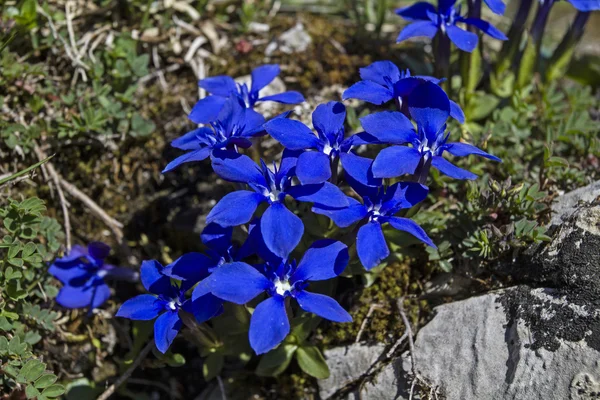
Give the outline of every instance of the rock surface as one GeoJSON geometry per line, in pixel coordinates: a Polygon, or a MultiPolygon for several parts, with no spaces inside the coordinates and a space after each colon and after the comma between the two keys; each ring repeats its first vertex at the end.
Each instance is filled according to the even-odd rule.
{"type": "Polygon", "coordinates": [[[302,23],[297,23],[295,26],[281,34],[276,40],[268,44],[265,50],[265,55],[270,56],[277,50],[286,54],[290,54],[304,52],[312,42],[312,39],[302,23]]]}
{"type": "Polygon", "coordinates": [[[575,190],[558,197],[556,202],[552,206],[553,215],[550,225],[559,225],[577,211],[577,207],[579,203],[590,203],[597,199],[600,195],[600,180],[587,186],[575,190]]]}

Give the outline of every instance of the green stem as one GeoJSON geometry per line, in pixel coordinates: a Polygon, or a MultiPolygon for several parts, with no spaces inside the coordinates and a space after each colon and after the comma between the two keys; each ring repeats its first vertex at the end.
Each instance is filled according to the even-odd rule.
{"type": "Polygon", "coordinates": [[[547,82],[560,78],[565,74],[573,56],[576,45],[581,39],[584,33],[585,27],[589,19],[591,12],[581,12],[580,10],[577,14],[573,23],[552,55],[547,68],[545,78],[547,82]]]}

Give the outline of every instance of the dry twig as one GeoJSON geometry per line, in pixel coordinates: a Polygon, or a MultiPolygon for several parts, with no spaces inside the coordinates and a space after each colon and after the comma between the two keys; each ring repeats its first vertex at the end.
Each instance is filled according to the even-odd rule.
{"type": "Polygon", "coordinates": [[[125,372],[122,376],[121,376],[100,395],[96,400],[107,400],[113,393],[114,395],[115,390],[127,380],[139,365],[144,358],[148,355],[154,344],[154,343],[151,339],[146,345],[138,355],[129,368],[125,372]]]}
{"type": "Polygon", "coordinates": [[[355,340],[355,343],[358,343],[360,340],[367,323],[370,318],[375,310],[378,309],[382,308],[382,304],[374,304],[372,305],[371,305],[365,317],[362,322],[358,333],[355,340]]]}

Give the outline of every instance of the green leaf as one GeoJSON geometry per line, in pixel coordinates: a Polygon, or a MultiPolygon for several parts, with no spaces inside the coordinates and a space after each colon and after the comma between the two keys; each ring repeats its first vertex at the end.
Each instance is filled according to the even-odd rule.
{"type": "Polygon", "coordinates": [[[299,348],[296,352],[296,359],[301,369],[308,374],[318,379],[325,379],[329,377],[330,373],[329,369],[322,354],[316,346],[308,346],[299,348]]]}
{"type": "Polygon", "coordinates": [[[0,179],[0,186],[19,177],[24,175],[37,168],[43,164],[47,162],[52,158],[55,156],[53,154],[45,159],[21,171],[15,173],[5,178],[0,179]]]}
{"type": "Polygon", "coordinates": [[[151,121],[144,119],[139,113],[135,113],[132,117],[131,122],[131,128],[132,130],[131,135],[135,137],[142,137],[150,135],[154,132],[156,128],[155,124],[151,121]]]}
{"type": "Polygon", "coordinates": [[[22,344],[20,339],[19,336],[14,336],[10,341],[8,347],[9,352],[16,355],[20,355],[26,351],[27,345],[24,343],[22,344]]]}
{"type": "Polygon", "coordinates": [[[39,398],[40,394],[40,393],[35,387],[31,385],[27,385],[26,388],[25,392],[27,399],[30,399],[39,398]]]}
{"type": "Polygon", "coordinates": [[[221,373],[224,363],[224,356],[220,353],[212,353],[206,357],[202,369],[203,374],[206,381],[211,380],[221,373]]]}
{"type": "Polygon", "coordinates": [[[38,379],[42,375],[45,370],[45,364],[35,359],[33,359],[28,361],[22,368],[19,373],[18,379],[22,382],[32,382],[38,379]]]}
{"type": "Polygon", "coordinates": [[[282,373],[288,366],[298,348],[298,345],[288,344],[282,344],[282,345],[262,356],[256,370],[256,374],[259,376],[276,376],[282,373]]]}
{"type": "Polygon", "coordinates": [[[54,384],[42,390],[42,395],[47,397],[50,398],[54,398],[60,396],[64,394],[65,390],[64,386],[59,384],[54,384]]]}
{"type": "Polygon", "coordinates": [[[57,380],[57,376],[53,374],[48,373],[43,375],[38,379],[35,381],[34,386],[38,389],[42,389],[46,388],[51,385],[57,380]]]}
{"type": "Polygon", "coordinates": [[[5,316],[0,316],[0,330],[3,331],[8,331],[12,329],[13,327],[12,325],[5,316]]]}
{"type": "Polygon", "coordinates": [[[8,339],[4,336],[0,336],[0,355],[4,355],[8,353],[9,351],[9,344],[8,339]]]}

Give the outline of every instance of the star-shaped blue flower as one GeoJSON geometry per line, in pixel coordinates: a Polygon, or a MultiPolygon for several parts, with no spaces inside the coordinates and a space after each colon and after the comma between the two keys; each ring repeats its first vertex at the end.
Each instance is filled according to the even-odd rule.
{"type": "Polygon", "coordinates": [[[164,268],[157,260],[143,261],[141,268],[141,280],[143,285],[151,294],[142,294],[126,301],[117,312],[116,316],[136,320],[156,320],[154,324],[154,338],[157,349],[162,353],[166,352],[182,327],[180,312],[184,311],[193,314],[199,324],[223,312],[222,301],[210,294],[206,294],[193,300],[186,297],[185,293],[198,282],[208,276],[209,272],[201,263],[203,255],[198,253],[190,253],[181,257],[171,264],[164,268]],[[180,286],[174,285],[171,281],[171,276],[182,280],[180,286]]]}
{"type": "MultiPolygon", "coordinates": [[[[389,61],[377,61],[366,67],[360,69],[360,75],[362,80],[354,84],[343,93],[343,100],[352,99],[358,99],[368,102],[372,104],[381,105],[394,100],[399,110],[406,114],[409,95],[421,84],[428,81],[439,84],[444,80],[428,76],[411,76],[410,70],[400,71],[396,65],[389,61]]],[[[450,101],[451,107],[451,116],[461,123],[464,123],[465,117],[463,112],[459,105],[453,101],[450,101]]]]}
{"type": "Polygon", "coordinates": [[[289,91],[269,96],[259,97],[259,92],[278,76],[280,72],[280,67],[276,64],[270,64],[258,67],[253,70],[251,74],[252,80],[250,88],[245,84],[237,84],[233,78],[228,76],[220,76],[210,77],[199,81],[199,86],[211,94],[210,95],[198,101],[192,110],[189,116],[190,120],[199,124],[212,122],[219,114],[223,106],[228,98],[234,98],[243,108],[252,109],[257,102],[273,101],[285,104],[296,104],[304,102],[304,98],[299,92],[293,91],[289,91]]]}
{"type": "Polygon", "coordinates": [[[297,159],[292,156],[286,156],[285,152],[279,167],[268,168],[262,160],[260,167],[245,155],[225,151],[213,152],[212,163],[215,172],[228,181],[248,184],[250,190],[240,190],[227,194],[217,203],[207,216],[207,223],[215,223],[224,227],[248,224],[260,203],[267,203],[268,206],[261,218],[261,229],[265,243],[272,252],[281,257],[290,253],[298,244],[304,231],[302,220],[287,208],[284,201],[287,195],[299,201],[310,202],[336,208],[346,207],[348,203],[346,197],[338,187],[328,182],[306,185],[293,185],[297,159]]]}
{"type": "Polygon", "coordinates": [[[395,229],[407,232],[428,245],[434,247],[435,246],[424,230],[419,225],[407,218],[395,216],[400,210],[412,207],[426,198],[428,191],[428,187],[412,182],[398,182],[386,188],[382,186],[374,187],[352,184],[353,189],[362,197],[362,202],[349,197],[350,206],[344,209],[332,209],[315,205],[312,210],[316,213],[328,216],[338,226],[344,228],[359,222],[362,222],[357,232],[356,247],[358,256],[365,269],[369,270],[380,264],[390,254],[382,229],[382,224],[388,223],[395,229]]]}
{"type": "Polygon", "coordinates": [[[257,354],[263,354],[274,348],[283,341],[290,331],[289,318],[286,311],[286,299],[291,298],[296,300],[301,309],[335,322],[352,322],[351,316],[331,297],[307,291],[310,282],[330,279],[339,275],[347,265],[349,257],[347,247],[340,242],[329,240],[322,240],[314,243],[306,252],[298,264],[294,260],[288,261],[289,253],[277,262],[274,260],[256,268],[243,262],[230,263],[217,269],[204,282],[214,296],[238,304],[246,304],[264,292],[269,296],[257,305],[251,317],[249,334],[250,344],[257,354]]]}
{"type": "Polygon", "coordinates": [[[108,264],[104,261],[110,252],[110,247],[102,242],[92,242],[85,248],[76,244],[66,257],[56,259],[49,269],[49,273],[62,282],[63,286],[56,298],[57,303],[66,308],[83,308],[88,307],[92,310],[99,307],[107,301],[110,296],[110,289],[105,282],[105,278],[113,278],[129,280],[137,280],[137,273],[127,268],[118,267],[108,264]]]}
{"type": "Polygon", "coordinates": [[[377,178],[387,178],[396,177],[406,174],[413,174],[418,175],[421,170],[427,172],[431,165],[444,174],[456,179],[476,179],[477,175],[457,167],[441,156],[446,151],[456,156],[478,155],[496,161],[502,160],[466,143],[447,143],[450,134],[446,132],[446,123],[450,113],[450,103],[444,91],[436,84],[428,82],[421,85],[411,95],[409,101],[409,113],[417,124],[417,131],[407,117],[398,112],[383,112],[369,115],[361,119],[363,127],[367,133],[374,136],[383,143],[396,144],[411,144],[413,147],[403,146],[392,146],[382,150],[377,156],[372,166],[372,175],[377,178]]]}
{"type": "Polygon", "coordinates": [[[243,107],[234,99],[228,99],[224,104],[216,120],[212,121],[209,127],[201,127],[187,133],[181,137],[172,141],[171,146],[188,152],[170,162],[162,172],[165,173],[174,169],[184,163],[195,161],[201,161],[209,157],[212,151],[216,149],[228,149],[234,151],[238,148],[247,148],[251,146],[250,138],[263,132],[262,126],[266,120],[261,115],[243,107]]]}
{"type": "Polygon", "coordinates": [[[351,152],[352,147],[369,143],[358,134],[345,139],[344,123],[346,116],[345,106],[339,102],[331,102],[317,106],[313,113],[312,118],[316,134],[308,127],[299,121],[280,118],[273,119],[264,125],[265,130],[288,150],[301,151],[298,157],[295,172],[302,184],[313,184],[325,182],[331,178],[333,168],[337,168],[337,164],[340,160],[346,174],[352,175],[362,159],[351,152]]]}
{"type": "Polygon", "coordinates": [[[430,3],[423,2],[419,2],[407,7],[396,10],[396,14],[407,20],[412,22],[401,31],[397,39],[397,43],[411,38],[421,36],[432,38],[438,33],[445,35],[460,49],[467,52],[471,52],[476,48],[478,41],[478,36],[474,33],[459,28],[456,24],[461,23],[474,26],[486,34],[498,40],[507,40],[507,37],[500,31],[488,22],[477,18],[465,18],[460,15],[460,6],[455,6],[456,0],[440,0],[437,9],[430,3]]]}

